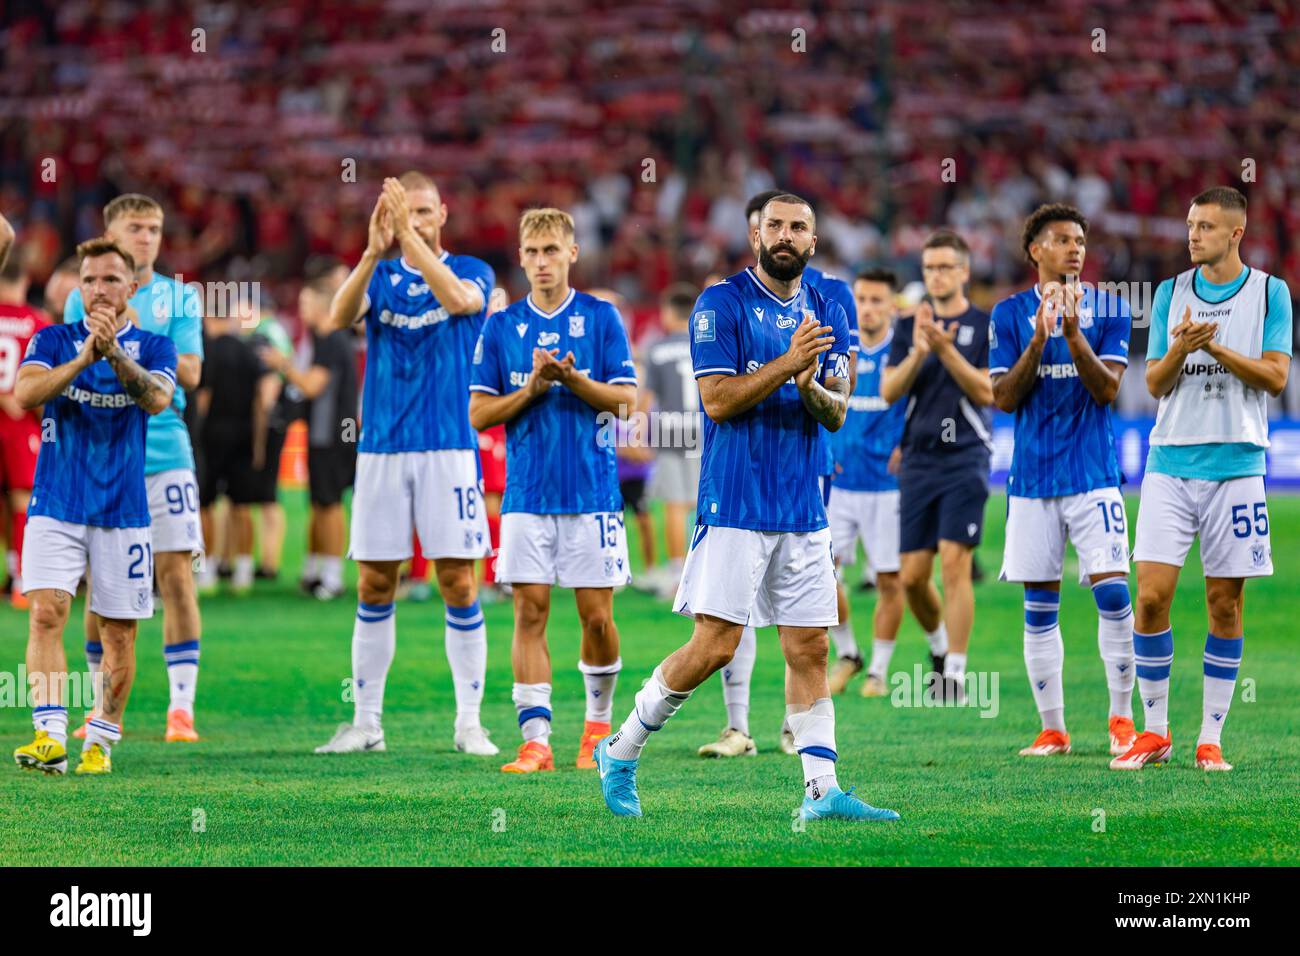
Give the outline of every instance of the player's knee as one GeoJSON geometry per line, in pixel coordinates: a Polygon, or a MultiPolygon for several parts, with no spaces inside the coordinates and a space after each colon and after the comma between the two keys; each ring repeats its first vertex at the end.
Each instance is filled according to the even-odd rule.
{"type": "Polygon", "coordinates": [[[598,640],[606,640],[612,637],[615,631],[612,612],[604,609],[582,615],[581,624],[584,634],[591,638],[598,640]]]}
{"type": "Polygon", "coordinates": [[[476,584],[471,567],[438,572],[438,582],[440,591],[444,600],[449,606],[464,607],[473,603],[477,596],[476,584]]]}
{"type": "Polygon", "coordinates": [[[65,612],[57,599],[47,596],[33,597],[29,605],[30,625],[32,636],[38,639],[62,640],[61,628],[65,618],[65,612]]]}
{"type": "Polygon", "coordinates": [[[101,618],[99,630],[101,643],[107,649],[112,649],[120,652],[128,650],[133,645],[136,633],[136,627],[134,622],[101,618]]]}
{"type": "Polygon", "coordinates": [[[549,601],[544,600],[525,595],[517,596],[514,607],[517,629],[527,633],[544,629],[549,613],[549,601]]]}
{"type": "Polygon", "coordinates": [[[1133,603],[1135,618],[1135,627],[1140,630],[1145,631],[1158,626],[1167,616],[1170,602],[1168,596],[1157,588],[1139,583],[1136,599],[1133,603]]]}
{"type": "Polygon", "coordinates": [[[392,603],[395,597],[397,581],[396,572],[391,575],[380,569],[363,565],[359,567],[358,588],[358,594],[360,601],[367,604],[378,605],[392,603]]]}
{"type": "Polygon", "coordinates": [[[903,589],[908,592],[914,594],[927,591],[930,581],[931,573],[929,568],[910,565],[905,565],[899,574],[899,580],[903,589]]]}
{"type": "Polygon", "coordinates": [[[1229,593],[1217,593],[1212,590],[1207,596],[1207,608],[1211,633],[1220,636],[1235,636],[1240,633],[1241,619],[1241,607],[1235,596],[1229,593]]]}
{"type": "Polygon", "coordinates": [[[797,639],[785,642],[785,654],[787,662],[792,669],[797,670],[825,668],[829,651],[829,639],[826,630],[810,633],[797,639]]]}
{"type": "Polygon", "coordinates": [[[879,572],[876,577],[876,586],[880,600],[899,600],[902,596],[904,586],[899,572],[879,572]]]}
{"type": "Polygon", "coordinates": [[[942,578],[946,585],[970,580],[971,574],[971,552],[967,549],[956,549],[946,550],[941,554],[940,569],[942,578]]]}

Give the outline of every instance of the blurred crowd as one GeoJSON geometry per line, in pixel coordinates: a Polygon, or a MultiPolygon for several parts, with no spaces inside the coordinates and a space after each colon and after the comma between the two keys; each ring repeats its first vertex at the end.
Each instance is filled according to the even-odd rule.
{"type": "Polygon", "coordinates": [[[518,214],[530,205],[558,205],[574,212],[581,251],[577,283],[610,288],[625,302],[636,336],[655,326],[659,296],[671,283],[731,270],[747,256],[743,208],[748,195],[777,184],[811,198],[819,213],[817,265],[844,275],[867,263],[890,264],[907,279],[919,278],[919,247],[935,226],[958,228],[974,250],[972,301],[985,308],[1029,277],[1018,243],[1022,218],[1042,200],[1071,200],[1094,221],[1085,280],[1155,281],[1186,268],[1184,217],[1189,196],[1212,183],[1239,184],[1252,201],[1244,259],[1300,285],[1300,9],[1286,0],[1056,3],[835,0],[750,6],[734,0],[557,0],[543,7],[472,0],[296,0],[267,4],[244,0],[63,0],[2,5],[0,206],[17,226],[35,296],[73,243],[98,232],[105,199],[132,189],[160,197],[168,211],[163,271],[198,280],[258,280],[264,299],[292,313],[305,263],[316,255],[356,261],[380,177],[414,167],[434,175],[450,207],[447,247],[488,260],[513,298],[524,290],[513,255],[518,214]]]}

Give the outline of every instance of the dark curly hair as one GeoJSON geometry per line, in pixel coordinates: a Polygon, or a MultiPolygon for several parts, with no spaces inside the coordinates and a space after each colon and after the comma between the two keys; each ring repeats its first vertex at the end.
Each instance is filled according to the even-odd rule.
{"type": "Polygon", "coordinates": [[[1022,249],[1028,262],[1033,265],[1037,265],[1029,250],[1032,243],[1036,241],[1043,228],[1050,223],[1067,221],[1077,223],[1083,231],[1086,238],[1089,226],[1088,220],[1075,206],[1062,203],[1042,204],[1026,219],[1022,232],[1022,249]]]}

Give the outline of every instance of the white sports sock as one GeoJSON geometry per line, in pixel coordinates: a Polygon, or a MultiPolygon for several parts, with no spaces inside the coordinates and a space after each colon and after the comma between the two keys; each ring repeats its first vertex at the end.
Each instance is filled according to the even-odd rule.
{"type": "Polygon", "coordinates": [[[164,646],[164,656],[167,669],[170,693],[169,711],[180,710],[192,716],[193,712],[200,657],[200,642],[197,638],[183,643],[164,646]]]}
{"type": "Polygon", "coordinates": [[[1133,635],[1135,662],[1139,691],[1144,708],[1144,730],[1163,736],[1168,736],[1168,697],[1173,651],[1173,642],[1171,628],[1161,632],[1146,634],[1135,630],[1133,635]]]}
{"type": "Polygon", "coordinates": [[[92,679],[93,701],[88,715],[96,711],[100,702],[100,696],[99,692],[102,688],[102,661],[103,651],[102,642],[88,642],[84,644],[88,671],[91,675],[92,679]]]}
{"type": "Polygon", "coordinates": [[[578,664],[579,671],[583,674],[586,697],[585,721],[610,724],[612,715],[613,698],[618,674],[622,666],[621,657],[611,664],[605,665],[588,664],[580,660],[578,664]]]}
{"type": "Polygon", "coordinates": [[[306,580],[320,579],[320,556],[314,553],[308,553],[305,557],[302,572],[302,578],[306,580]]]}
{"type": "Polygon", "coordinates": [[[38,731],[44,730],[52,738],[66,746],[67,740],[67,709],[60,705],[43,705],[33,708],[33,721],[34,729],[38,731]]]}
{"type": "Polygon", "coordinates": [[[871,658],[868,668],[868,674],[875,676],[883,681],[887,679],[890,662],[896,644],[896,640],[888,640],[873,637],[871,658]]]}
{"type": "Polygon", "coordinates": [[[1132,700],[1135,677],[1133,637],[1133,615],[1127,580],[1123,578],[1110,578],[1093,585],[1093,592],[1098,608],[1098,643],[1100,656],[1103,662],[1110,699],[1110,716],[1132,717],[1132,700]]]}
{"type": "Polygon", "coordinates": [[[1063,640],[1059,626],[1053,626],[1050,630],[1039,632],[1024,631],[1024,658],[1033,696],[1041,718],[1043,729],[1065,732],[1062,672],[1064,656],[1063,640]]]}
{"type": "Polygon", "coordinates": [[[232,587],[241,588],[252,587],[254,580],[254,562],[251,554],[235,555],[231,581],[232,587]]]}
{"type": "Polygon", "coordinates": [[[948,637],[945,624],[941,621],[934,630],[926,632],[926,639],[933,655],[942,656],[948,654],[948,637]]]}
{"type": "Polygon", "coordinates": [[[855,639],[851,621],[847,620],[829,628],[830,637],[833,642],[835,651],[837,657],[860,658],[861,654],[855,639]]]}
{"type": "Polygon", "coordinates": [[[1220,744],[1223,725],[1232,701],[1245,638],[1225,639],[1219,638],[1211,634],[1207,636],[1203,660],[1203,717],[1198,744],[1220,744]]]}
{"type": "Polygon", "coordinates": [[[966,670],[967,654],[949,651],[945,657],[943,676],[960,682],[964,680],[966,670]]]}
{"type": "Polygon", "coordinates": [[[551,701],[552,685],[548,683],[527,684],[515,682],[512,691],[512,698],[515,705],[522,738],[526,743],[535,741],[548,746],[552,719],[551,701]]]}
{"type": "Polygon", "coordinates": [[[667,687],[663,679],[661,667],[657,667],[651,677],[636,695],[633,709],[617,732],[609,740],[607,751],[612,758],[623,760],[637,760],[651,732],[661,729],[666,720],[672,717],[690,695],[691,691],[674,691],[667,687]]]}
{"type": "Polygon", "coordinates": [[[464,607],[446,606],[444,632],[445,650],[452,674],[456,703],[456,731],[480,725],[481,702],[483,698],[487,655],[486,626],[479,602],[475,600],[472,604],[464,607]]]}
{"type": "Polygon", "coordinates": [[[355,707],[354,724],[373,732],[380,732],[386,678],[395,654],[395,604],[373,605],[359,603],[354,629],[352,646],[353,688],[355,707]]]}
{"type": "Polygon", "coordinates": [[[89,750],[92,745],[99,744],[107,754],[111,754],[112,746],[121,739],[121,729],[120,724],[113,723],[98,717],[93,717],[86,723],[87,731],[83,746],[83,752],[89,750]]]}
{"type": "Polygon", "coordinates": [[[322,584],[333,591],[341,591],[343,587],[343,561],[341,556],[334,555],[322,556],[318,559],[318,573],[322,584]]]}
{"type": "Polygon", "coordinates": [[[786,721],[794,736],[795,746],[801,758],[806,794],[814,799],[821,799],[830,788],[838,786],[835,771],[837,756],[835,741],[835,723],[833,703],[830,698],[822,698],[815,701],[810,708],[799,705],[787,705],[786,721]]]}
{"type": "Polygon", "coordinates": [[[724,702],[728,715],[728,726],[749,736],[748,718],[750,703],[750,685],[756,657],[756,633],[753,627],[745,626],[733,658],[721,671],[724,702]]]}

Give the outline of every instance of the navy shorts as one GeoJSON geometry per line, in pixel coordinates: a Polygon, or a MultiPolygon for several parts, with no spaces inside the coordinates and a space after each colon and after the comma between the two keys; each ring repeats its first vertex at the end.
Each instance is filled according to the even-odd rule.
{"type": "Polygon", "coordinates": [[[989,494],[987,465],[947,465],[930,460],[909,465],[905,458],[899,475],[900,497],[900,552],[937,550],[939,540],[947,540],[971,546],[977,545],[981,538],[985,507],[989,494]]]}

